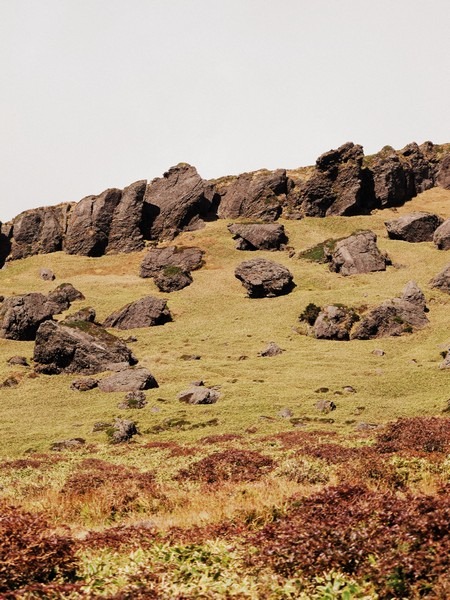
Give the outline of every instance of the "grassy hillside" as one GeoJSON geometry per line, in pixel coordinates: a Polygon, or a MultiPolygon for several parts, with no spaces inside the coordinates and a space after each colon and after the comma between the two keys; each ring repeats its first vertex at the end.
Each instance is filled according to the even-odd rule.
{"type": "MultiPolygon", "coordinates": [[[[0,273],[0,290],[5,296],[33,291],[47,292],[66,280],[83,292],[87,300],[74,303],[68,313],[84,306],[94,306],[99,321],[123,305],[148,294],[165,297],[175,320],[163,326],[118,333],[125,338],[132,334],[139,340],[131,345],[141,364],[150,368],[161,387],[147,392],[148,407],[132,413],[146,439],[189,441],[211,433],[241,433],[256,427],[260,433],[292,429],[292,424],[278,415],[279,410],[290,407],[295,418],[321,418],[313,404],[321,397],[333,399],[337,405],[330,428],[340,432],[351,431],[360,420],[377,423],[398,417],[440,413],[449,397],[449,373],[439,370],[440,352],[450,344],[450,296],[429,288],[428,281],[450,261],[448,253],[437,250],[432,243],[413,244],[387,239],[383,221],[419,209],[450,217],[450,192],[435,187],[397,210],[381,210],[370,216],[284,221],[290,244],[297,253],[325,239],[345,236],[357,229],[369,228],[377,232],[379,248],[388,252],[394,264],[385,272],[348,277],[329,272],[327,266],[288,256],[287,252],[257,252],[261,255],[286,265],[292,272],[297,286],[291,294],[276,298],[250,300],[233,273],[238,262],[254,257],[255,253],[237,251],[223,219],[209,224],[203,230],[182,234],[175,242],[180,245],[197,245],[206,251],[206,266],[194,274],[194,283],[186,289],[167,295],[160,293],[152,281],[137,277],[144,253],[88,258],[59,253],[37,256],[10,263],[0,273]],[[430,311],[430,325],[419,333],[398,338],[367,341],[336,342],[308,338],[297,318],[308,303],[323,304],[337,302],[353,306],[370,306],[397,295],[411,278],[424,289],[430,311]],[[220,386],[221,400],[213,406],[184,406],[176,400],[177,393],[199,378],[209,385],[220,386]],[[262,358],[256,355],[272,340],[286,350],[278,357],[262,358]],[[54,283],[39,279],[39,267],[51,267],[58,277],[54,283]],[[343,386],[354,386],[356,394],[341,394],[343,386]],[[183,355],[200,354],[201,360],[183,360],[183,355]],[[386,352],[382,357],[371,354],[378,347],[386,352]],[[320,395],[315,390],[325,386],[331,391],[320,395]],[[158,426],[165,431],[151,433],[158,426]]],[[[14,372],[23,377],[18,388],[1,388],[0,454],[13,456],[31,449],[38,451],[47,450],[51,442],[62,438],[83,436],[90,442],[105,442],[104,433],[92,433],[93,422],[131,414],[117,409],[121,394],[99,392],[78,393],[68,389],[74,376],[43,376],[29,379],[27,368],[7,366],[7,358],[18,353],[32,358],[33,343],[0,340],[0,381],[14,372]]]]}

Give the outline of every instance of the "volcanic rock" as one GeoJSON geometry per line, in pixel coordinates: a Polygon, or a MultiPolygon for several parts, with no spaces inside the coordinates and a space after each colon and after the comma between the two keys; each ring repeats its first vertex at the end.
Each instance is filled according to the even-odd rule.
{"type": "Polygon", "coordinates": [[[443,219],[437,215],[423,212],[415,212],[390,221],[385,222],[385,224],[389,238],[401,240],[409,242],[425,242],[432,241],[435,230],[443,223],[443,219]]]}
{"type": "Polygon", "coordinates": [[[40,271],[40,278],[46,281],[52,281],[56,278],[54,273],[51,269],[47,268],[41,268],[40,271]]]}
{"type": "Polygon", "coordinates": [[[120,410],[133,409],[140,409],[144,408],[147,404],[145,393],[142,391],[131,391],[126,394],[124,400],[117,405],[120,410]]]}
{"type": "Polygon", "coordinates": [[[26,357],[22,356],[14,356],[10,358],[9,358],[7,362],[8,364],[13,365],[28,367],[29,365],[27,360],[26,357]]]}
{"type": "Polygon", "coordinates": [[[446,154],[441,161],[436,175],[436,184],[441,187],[445,189],[450,189],[450,154],[446,154]]]}
{"type": "Polygon", "coordinates": [[[94,308],[90,307],[86,307],[82,309],[65,317],[64,322],[71,322],[84,321],[94,323],[96,316],[96,312],[94,308]]]}
{"type": "Polygon", "coordinates": [[[146,278],[155,276],[169,267],[176,267],[186,273],[200,268],[203,264],[203,256],[204,252],[199,248],[195,247],[185,247],[170,246],[163,248],[153,248],[149,249],[142,262],[140,272],[140,277],[146,278]]]}
{"type": "Polygon", "coordinates": [[[53,451],[71,450],[79,448],[85,445],[85,438],[70,438],[72,439],[63,440],[55,442],[51,445],[50,449],[53,451]]]}
{"type": "Polygon", "coordinates": [[[263,357],[271,357],[276,356],[281,354],[285,351],[279,347],[275,342],[270,342],[266,348],[262,351],[258,353],[258,356],[263,357]]]}
{"type": "Polygon", "coordinates": [[[121,190],[113,188],[105,191],[97,196],[88,196],[77,203],[71,211],[64,243],[64,250],[69,254],[73,254],[97,257],[104,254],[108,245],[110,231],[115,210],[121,200],[122,194],[121,190]]]}
{"type": "Polygon", "coordinates": [[[142,327],[149,327],[163,324],[172,320],[171,314],[167,306],[168,301],[151,296],[147,296],[125,306],[117,311],[108,316],[104,322],[104,327],[108,327],[120,329],[130,329],[142,327]]]}
{"type": "Polygon", "coordinates": [[[220,195],[220,203],[218,209],[218,218],[236,218],[240,217],[258,219],[268,222],[276,220],[281,215],[282,205],[286,201],[287,185],[286,170],[279,169],[273,172],[264,170],[251,173],[245,173],[233,178],[225,178],[216,182],[218,191],[220,195]]]}
{"type": "Polygon", "coordinates": [[[203,385],[193,385],[188,389],[178,394],[178,398],[180,402],[184,402],[188,404],[196,405],[203,404],[215,404],[220,397],[220,395],[215,389],[206,387],[202,384],[203,385]]]}
{"type": "Polygon", "coordinates": [[[115,444],[120,443],[124,443],[130,441],[135,435],[139,435],[139,432],[137,428],[136,423],[130,420],[122,419],[116,419],[113,425],[107,432],[110,438],[111,443],[115,444]]]}
{"type": "Polygon", "coordinates": [[[273,297],[289,293],[294,288],[293,277],[287,268],[277,263],[260,258],[256,258],[248,261],[244,261],[235,268],[235,277],[240,280],[248,292],[248,296],[252,298],[273,297]]]}
{"type": "Polygon", "coordinates": [[[430,281],[429,285],[433,288],[438,288],[443,291],[450,293],[450,262],[443,270],[430,281]]]}
{"type": "Polygon", "coordinates": [[[350,340],[350,331],[354,323],[359,320],[359,316],[351,309],[343,306],[330,305],[323,308],[316,320],[313,327],[314,334],[317,339],[342,340],[350,340]]]}
{"type": "Polygon", "coordinates": [[[439,250],[450,250],[450,219],[446,219],[434,232],[433,241],[439,250]]]}
{"type": "Polygon", "coordinates": [[[89,391],[94,388],[98,387],[99,379],[89,378],[79,378],[81,379],[74,380],[71,385],[70,389],[82,392],[89,391]]]}
{"type": "Polygon", "coordinates": [[[279,250],[288,240],[283,225],[275,224],[232,224],[227,227],[233,235],[233,239],[237,240],[236,249],[241,250],[279,250]]]}
{"type": "Polygon", "coordinates": [[[104,392],[133,392],[146,389],[157,388],[158,385],[155,379],[148,369],[141,367],[136,368],[126,368],[100,380],[99,385],[100,390],[104,392]]]}
{"type": "Polygon", "coordinates": [[[368,312],[361,320],[351,334],[351,339],[369,339],[390,336],[397,336],[407,333],[411,333],[415,330],[423,327],[428,324],[428,319],[425,314],[427,310],[423,293],[415,282],[411,281],[405,286],[402,297],[387,300],[377,307],[368,312]]]}
{"type": "Polygon", "coordinates": [[[201,178],[194,167],[187,164],[182,163],[171,168],[160,178],[154,179],[147,187],[144,200],[146,205],[144,208],[148,224],[148,230],[144,232],[147,239],[161,240],[165,239],[172,240],[180,231],[191,230],[203,225],[203,219],[209,217],[213,209],[213,203],[215,194],[213,186],[201,178]]]}
{"type": "Polygon", "coordinates": [[[376,245],[377,237],[372,231],[362,231],[352,235],[335,243],[334,247],[330,250],[325,247],[328,260],[330,260],[330,270],[341,274],[345,276],[356,274],[378,271],[384,271],[389,263],[387,256],[382,254],[376,245]]]}
{"type": "Polygon", "coordinates": [[[85,296],[70,283],[62,283],[54,290],[48,294],[47,299],[48,303],[53,306],[54,314],[57,314],[69,308],[72,302],[78,300],[85,300],[85,296]]]}
{"type": "Polygon", "coordinates": [[[34,352],[35,370],[44,374],[73,373],[80,373],[88,375],[97,373],[115,368],[136,364],[137,360],[124,342],[93,323],[85,322],[76,322],[72,323],[47,321],[40,326],[37,332],[34,352]]]}
{"type": "Polygon", "coordinates": [[[39,326],[45,321],[52,319],[56,307],[51,303],[49,303],[47,297],[39,293],[31,293],[27,294],[6,298],[0,306],[0,338],[19,340],[34,340],[39,326]]]}
{"type": "Polygon", "coordinates": [[[106,248],[106,253],[130,252],[142,250],[144,247],[144,238],[142,229],[145,227],[144,203],[144,197],[147,185],[146,179],[134,183],[124,189],[121,196],[120,201],[116,206],[113,213],[108,236],[108,242],[106,248]]]}

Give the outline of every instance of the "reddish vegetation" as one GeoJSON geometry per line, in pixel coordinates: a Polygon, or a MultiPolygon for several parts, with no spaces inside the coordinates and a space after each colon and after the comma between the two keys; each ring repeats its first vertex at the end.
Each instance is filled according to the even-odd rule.
{"type": "Polygon", "coordinates": [[[388,453],[406,451],[404,450],[429,453],[436,452],[442,453],[450,451],[450,418],[426,417],[418,417],[413,419],[400,419],[388,425],[383,433],[378,436],[377,446],[377,450],[382,453],[388,453]]]}

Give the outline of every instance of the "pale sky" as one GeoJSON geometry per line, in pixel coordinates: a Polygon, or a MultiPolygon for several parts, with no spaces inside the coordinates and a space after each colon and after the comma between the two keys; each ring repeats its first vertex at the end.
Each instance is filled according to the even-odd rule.
{"type": "Polygon", "coordinates": [[[0,220],[4,222],[25,209],[80,199],[110,187],[123,187],[138,179],[153,179],[178,162],[194,164],[205,179],[263,168],[293,168],[314,163],[318,155],[349,140],[363,145],[367,155],[387,144],[400,148],[410,141],[450,142],[450,1],[439,0],[0,0],[0,220]]]}

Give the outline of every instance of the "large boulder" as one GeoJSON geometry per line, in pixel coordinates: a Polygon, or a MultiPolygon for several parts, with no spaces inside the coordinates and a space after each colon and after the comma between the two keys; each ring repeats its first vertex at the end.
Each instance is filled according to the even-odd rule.
{"type": "Polygon", "coordinates": [[[345,276],[386,270],[386,265],[389,264],[389,259],[385,254],[381,253],[376,244],[377,238],[376,234],[371,231],[362,231],[354,234],[335,243],[334,247],[329,248],[325,248],[326,256],[330,263],[330,270],[341,274],[345,276]]]}
{"type": "Polygon", "coordinates": [[[377,307],[368,312],[360,321],[352,332],[351,339],[360,339],[364,340],[389,336],[398,336],[407,333],[411,333],[415,330],[423,327],[428,324],[428,319],[426,315],[427,310],[424,296],[422,292],[415,282],[410,281],[406,286],[401,297],[387,300],[377,307]]]}
{"type": "Polygon", "coordinates": [[[77,203],[71,211],[64,243],[64,250],[69,254],[83,255],[95,257],[102,256],[105,252],[108,244],[111,227],[115,210],[122,198],[122,191],[113,187],[96,196],[88,196],[77,203]]]}
{"type": "Polygon", "coordinates": [[[443,219],[437,215],[424,212],[415,212],[396,219],[385,222],[385,224],[389,238],[401,240],[409,242],[425,242],[432,241],[435,230],[443,223],[443,219]]]}
{"type": "Polygon", "coordinates": [[[244,261],[235,268],[235,277],[240,280],[246,289],[250,298],[273,297],[289,293],[294,288],[293,277],[289,270],[284,266],[262,258],[258,258],[247,261],[244,261]]]}
{"type": "Polygon", "coordinates": [[[147,184],[147,180],[140,180],[130,185],[124,189],[121,195],[120,201],[116,206],[114,210],[108,235],[108,242],[106,248],[106,253],[130,252],[142,250],[144,247],[144,242],[143,229],[145,220],[144,213],[144,200],[147,184]]]}
{"type": "Polygon", "coordinates": [[[62,283],[49,293],[47,297],[48,302],[53,306],[54,314],[57,314],[69,308],[72,302],[85,299],[84,295],[70,283],[62,283]]]}
{"type": "Polygon", "coordinates": [[[450,153],[444,156],[440,162],[436,175],[436,184],[441,187],[445,189],[450,189],[450,153]]]}
{"type": "Polygon", "coordinates": [[[195,405],[199,405],[212,404],[216,403],[220,396],[219,392],[213,388],[205,387],[201,381],[199,385],[195,384],[191,385],[191,387],[184,391],[179,393],[178,396],[179,401],[188,404],[195,405]]]}
{"type": "Polygon", "coordinates": [[[170,246],[163,248],[150,248],[146,254],[141,265],[140,272],[140,277],[144,278],[153,277],[162,271],[168,268],[173,267],[179,268],[182,272],[188,272],[198,269],[202,266],[204,253],[200,248],[194,247],[185,247],[170,246]]]}
{"type": "Polygon", "coordinates": [[[171,314],[167,306],[167,301],[162,299],[151,296],[147,296],[125,306],[108,316],[104,322],[104,327],[108,327],[120,329],[130,329],[160,325],[172,320],[171,314]]]}
{"type": "Polygon", "coordinates": [[[61,373],[78,373],[90,375],[104,371],[136,364],[137,360],[123,341],[111,334],[101,327],[89,322],[59,322],[47,321],[40,326],[37,332],[34,353],[35,371],[49,375],[61,373]]]}
{"type": "Polygon", "coordinates": [[[44,322],[51,319],[55,313],[55,306],[48,302],[48,298],[44,295],[39,293],[31,293],[7,298],[6,298],[0,306],[0,337],[15,340],[34,340],[39,326],[44,322]]]}
{"type": "Polygon", "coordinates": [[[446,219],[435,231],[433,237],[433,241],[437,248],[441,250],[450,250],[450,219],[446,219]]]}
{"type": "Polygon", "coordinates": [[[442,271],[431,280],[429,285],[433,288],[437,288],[450,294],[450,264],[448,264],[442,271]]]}
{"type": "Polygon", "coordinates": [[[154,281],[159,290],[165,293],[169,293],[183,289],[188,286],[194,281],[190,273],[182,271],[180,267],[167,267],[154,276],[154,281]]]}
{"type": "Polygon", "coordinates": [[[273,221],[279,217],[282,211],[282,206],[286,199],[287,187],[286,171],[280,169],[272,172],[265,170],[249,173],[245,173],[236,177],[228,177],[216,182],[217,188],[220,195],[220,202],[217,213],[220,218],[236,218],[240,217],[260,219],[264,221],[273,221]]]}
{"type": "Polygon", "coordinates": [[[13,219],[10,230],[11,246],[8,260],[14,260],[23,258],[31,255],[55,252],[62,250],[64,237],[66,230],[68,218],[72,207],[72,204],[61,204],[56,206],[44,207],[28,210],[21,213],[13,219]]]}
{"type": "Polygon", "coordinates": [[[131,392],[159,387],[155,379],[149,370],[143,367],[138,368],[129,368],[121,370],[100,380],[98,386],[102,392],[131,392]]]}
{"type": "Polygon", "coordinates": [[[341,340],[349,340],[351,328],[355,322],[359,320],[359,316],[351,309],[343,306],[334,305],[330,305],[323,308],[315,321],[313,328],[314,336],[318,339],[341,340]]]}
{"type": "Polygon", "coordinates": [[[228,228],[236,242],[236,249],[241,250],[279,250],[288,240],[283,225],[277,224],[239,224],[238,223],[228,225],[228,228]]]}
{"type": "Polygon", "coordinates": [[[155,240],[172,239],[182,231],[197,228],[203,224],[203,220],[209,217],[213,209],[213,204],[215,196],[215,191],[212,185],[202,179],[194,167],[187,164],[182,163],[171,168],[160,178],[154,179],[147,187],[144,200],[146,204],[144,208],[149,229],[144,232],[146,238],[155,240]]]}

